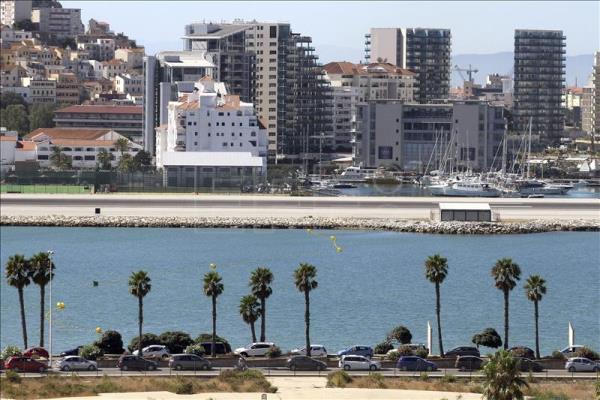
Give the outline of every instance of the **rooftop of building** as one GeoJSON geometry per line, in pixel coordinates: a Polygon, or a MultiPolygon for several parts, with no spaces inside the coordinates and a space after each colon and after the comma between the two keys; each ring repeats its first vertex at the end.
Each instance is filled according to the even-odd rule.
{"type": "Polygon", "coordinates": [[[98,114],[131,114],[142,115],[143,111],[143,107],[135,105],[73,105],[55,111],[55,113],[61,114],[62,113],[75,113],[98,114]]]}
{"type": "Polygon", "coordinates": [[[52,140],[62,139],[67,140],[97,140],[113,130],[107,128],[103,129],[79,128],[39,128],[27,134],[24,138],[26,140],[34,140],[43,136],[49,137],[52,140]]]}
{"type": "Polygon", "coordinates": [[[400,68],[390,63],[355,64],[350,62],[343,61],[341,62],[331,62],[323,66],[323,68],[327,73],[332,74],[357,75],[371,75],[384,73],[389,74],[415,76],[415,73],[407,69],[400,68]]]}

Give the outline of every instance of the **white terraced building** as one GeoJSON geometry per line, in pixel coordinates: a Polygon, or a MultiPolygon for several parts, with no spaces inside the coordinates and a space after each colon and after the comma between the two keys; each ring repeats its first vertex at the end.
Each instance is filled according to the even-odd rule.
{"type": "Polygon", "coordinates": [[[158,168],[164,168],[164,185],[169,186],[204,187],[231,186],[253,184],[266,177],[267,161],[267,138],[265,126],[257,119],[252,103],[240,102],[239,96],[226,94],[225,86],[205,76],[195,84],[192,92],[180,96],[180,101],[170,102],[168,106],[168,123],[157,129],[156,154],[156,163],[158,168]]]}

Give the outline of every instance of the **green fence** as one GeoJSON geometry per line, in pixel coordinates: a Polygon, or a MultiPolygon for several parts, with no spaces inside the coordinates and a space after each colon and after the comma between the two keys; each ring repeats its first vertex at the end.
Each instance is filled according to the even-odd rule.
{"type": "Polygon", "coordinates": [[[86,185],[79,185],[39,184],[0,184],[0,193],[53,193],[57,194],[64,193],[76,194],[85,193],[90,193],[93,187],[86,185]]]}

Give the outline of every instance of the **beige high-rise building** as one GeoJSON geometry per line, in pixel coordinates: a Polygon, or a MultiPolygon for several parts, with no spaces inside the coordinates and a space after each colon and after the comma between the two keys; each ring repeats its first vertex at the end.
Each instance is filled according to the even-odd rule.
{"type": "Polygon", "coordinates": [[[593,90],[592,115],[592,119],[593,131],[596,135],[600,135],[600,51],[595,52],[595,58],[593,90]]]}
{"type": "Polygon", "coordinates": [[[32,0],[2,0],[0,3],[0,24],[5,25],[11,26],[15,23],[25,20],[30,20],[32,11],[32,0]]]}

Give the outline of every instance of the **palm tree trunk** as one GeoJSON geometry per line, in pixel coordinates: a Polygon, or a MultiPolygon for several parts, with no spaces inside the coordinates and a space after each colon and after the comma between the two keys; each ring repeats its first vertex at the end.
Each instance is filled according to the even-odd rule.
{"type": "Polygon", "coordinates": [[[213,358],[216,357],[216,320],[217,316],[216,307],[216,296],[213,295],[212,298],[212,339],[211,354],[213,358]]]}
{"type": "Polygon", "coordinates": [[[23,288],[18,288],[18,292],[20,307],[21,321],[22,325],[22,329],[24,344],[24,349],[28,348],[28,342],[27,333],[26,320],[24,304],[24,295],[23,288]]]}
{"type": "Polygon", "coordinates": [[[310,324],[310,308],[309,291],[305,289],[305,327],[306,349],[306,354],[309,358],[311,355],[310,336],[309,332],[310,324]]]}
{"type": "Polygon", "coordinates": [[[40,347],[44,347],[45,322],[45,285],[40,285],[40,340],[39,345],[40,347]]]}
{"type": "Polygon", "coordinates": [[[442,342],[441,319],[441,311],[440,290],[439,283],[435,283],[436,295],[436,308],[437,322],[438,340],[440,355],[440,357],[444,357],[443,342],[442,342]]]}
{"type": "Polygon", "coordinates": [[[266,340],[265,329],[266,331],[266,300],[265,298],[261,298],[261,330],[260,341],[263,342],[266,340]]]}
{"type": "Polygon", "coordinates": [[[534,308],[535,328],[535,332],[536,352],[536,358],[538,359],[542,358],[540,357],[539,342],[539,329],[538,322],[539,318],[538,307],[538,301],[534,301],[534,308]]]}
{"type": "Polygon", "coordinates": [[[252,342],[254,343],[258,340],[256,340],[255,323],[253,322],[251,322],[250,325],[252,337],[252,342]]]}
{"type": "Polygon", "coordinates": [[[138,296],[139,313],[138,317],[139,327],[139,331],[138,352],[138,356],[142,358],[142,335],[143,315],[143,298],[140,296],[138,296]]]}
{"type": "Polygon", "coordinates": [[[504,349],[506,350],[508,349],[509,335],[509,291],[505,289],[504,294],[504,349]]]}

